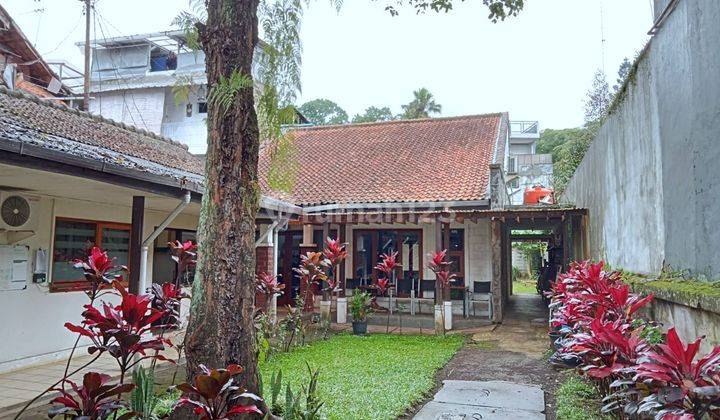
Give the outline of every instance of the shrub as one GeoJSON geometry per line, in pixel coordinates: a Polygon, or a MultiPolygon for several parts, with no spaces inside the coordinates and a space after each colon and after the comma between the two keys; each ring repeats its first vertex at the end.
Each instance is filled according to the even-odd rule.
{"type": "Polygon", "coordinates": [[[636,318],[637,311],[653,299],[652,294],[646,297],[630,293],[628,285],[622,282],[620,273],[603,271],[603,263],[572,263],[568,271],[560,275],[552,287],[551,320],[551,337],[560,336],[555,342],[559,349],[554,358],[558,365],[564,362],[569,366],[578,365],[579,372],[595,385],[604,398],[602,411],[626,418],[688,419],[720,416],[720,347],[716,347],[707,355],[695,361],[700,346],[701,338],[689,344],[684,343],[672,327],[664,338],[655,324],[636,318]]]}

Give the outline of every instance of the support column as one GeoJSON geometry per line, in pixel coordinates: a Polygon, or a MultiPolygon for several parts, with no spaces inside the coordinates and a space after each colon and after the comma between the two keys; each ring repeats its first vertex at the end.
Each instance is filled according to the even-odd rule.
{"type": "MultiPolygon", "coordinates": [[[[313,243],[313,236],[314,226],[311,224],[305,224],[303,227],[303,240],[300,246],[300,256],[304,255],[309,252],[317,252],[317,245],[313,243]]],[[[306,298],[303,310],[307,312],[310,312],[314,310],[314,295],[313,291],[307,291],[307,285],[301,281],[300,286],[300,295],[306,298]]]]}
{"type": "Polygon", "coordinates": [[[130,239],[129,250],[129,292],[135,294],[145,293],[140,288],[142,249],[144,222],[144,210],[145,196],[133,196],[132,206],[130,239]]]}
{"type": "Polygon", "coordinates": [[[503,293],[502,276],[503,271],[502,264],[502,238],[503,234],[501,221],[494,218],[491,222],[491,233],[492,277],[491,289],[492,295],[492,322],[502,322],[503,301],[502,297],[503,293]]]}
{"type": "MultiPolygon", "coordinates": [[[[339,268],[339,281],[341,286],[340,297],[346,297],[346,262],[348,261],[343,261],[339,268]]],[[[343,223],[339,225],[339,240],[341,244],[347,243],[347,225],[343,223]]]]}
{"type": "MultiPolygon", "coordinates": [[[[442,224],[439,217],[435,221],[435,250],[438,252],[443,250],[442,245],[442,224]]],[[[435,278],[435,298],[434,300],[436,305],[442,304],[442,289],[440,283],[435,278]]]]}

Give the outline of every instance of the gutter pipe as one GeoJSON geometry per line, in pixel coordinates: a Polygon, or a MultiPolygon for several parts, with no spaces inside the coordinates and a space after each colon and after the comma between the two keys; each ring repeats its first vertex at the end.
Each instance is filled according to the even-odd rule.
{"type": "Polygon", "coordinates": [[[169,224],[188,206],[191,200],[191,195],[190,191],[186,191],[182,201],[177,206],[163,221],[142,243],[141,246],[140,277],[138,290],[142,292],[146,291],[147,273],[148,248],[169,224]]]}

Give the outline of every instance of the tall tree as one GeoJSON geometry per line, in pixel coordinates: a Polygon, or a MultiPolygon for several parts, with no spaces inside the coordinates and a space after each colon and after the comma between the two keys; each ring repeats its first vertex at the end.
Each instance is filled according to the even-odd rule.
{"type": "Polygon", "coordinates": [[[442,106],[436,103],[432,94],[425,88],[422,88],[413,92],[414,98],[411,102],[406,105],[402,105],[403,111],[404,109],[403,118],[408,119],[430,118],[430,114],[437,114],[441,112],[442,106]]]}
{"type": "Polygon", "coordinates": [[[364,123],[375,122],[390,121],[396,119],[389,107],[379,107],[371,106],[365,109],[364,114],[356,114],[353,118],[352,123],[364,123]]]}
{"type": "Polygon", "coordinates": [[[585,120],[586,124],[597,123],[605,117],[611,100],[611,95],[605,73],[601,70],[597,70],[593,78],[592,87],[587,93],[587,98],[585,104],[585,120]]]}
{"type": "Polygon", "coordinates": [[[632,63],[626,56],[620,65],[618,72],[618,76],[616,80],[616,84],[613,87],[613,95],[616,95],[621,89],[629,75],[632,68],[632,63]]]}
{"type": "Polygon", "coordinates": [[[258,391],[258,377],[253,318],[255,288],[254,284],[255,272],[255,220],[260,195],[257,170],[259,146],[259,128],[252,88],[229,89],[227,80],[251,78],[254,52],[258,42],[258,0],[206,0],[207,20],[196,23],[200,43],[205,54],[207,80],[211,95],[219,95],[222,90],[229,101],[208,101],[208,145],[205,177],[206,189],[202,203],[199,231],[200,250],[193,289],[191,316],[185,338],[187,366],[190,375],[197,373],[201,364],[215,368],[234,363],[244,367],[242,378],[244,385],[254,392],[258,391]]]}
{"type": "Polygon", "coordinates": [[[344,124],[348,123],[348,113],[340,107],[337,103],[327,99],[316,99],[311,101],[307,102],[300,106],[299,110],[313,125],[323,125],[344,124]]]}
{"type": "MultiPolygon", "coordinates": [[[[186,352],[189,376],[195,376],[201,363],[211,367],[223,367],[231,363],[241,364],[246,369],[239,378],[249,391],[258,393],[257,353],[253,323],[255,248],[254,244],[255,220],[260,195],[257,170],[260,132],[253,91],[246,82],[252,78],[252,61],[258,41],[258,7],[261,0],[204,0],[208,20],[196,22],[197,33],[205,55],[208,86],[211,96],[216,95],[220,99],[210,102],[208,109],[208,151],[206,159],[206,192],[203,197],[199,231],[199,257],[194,284],[190,319],[186,335],[186,352]]],[[[481,0],[490,9],[490,19],[496,21],[517,14],[523,5],[523,0],[481,0]]],[[[429,7],[434,10],[449,10],[454,0],[388,0],[388,10],[397,12],[392,5],[407,3],[421,12],[429,7]]],[[[263,97],[271,107],[280,111],[277,91],[271,105],[271,91],[263,97]]],[[[265,123],[279,131],[280,118],[266,119],[265,123]]],[[[291,6],[302,7],[303,0],[277,0],[291,6]]],[[[281,116],[284,111],[267,114],[281,116]]],[[[261,99],[258,109],[264,107],[261,99]]],[[[203,0],[192,0],[196,4],[203,0]]]]}

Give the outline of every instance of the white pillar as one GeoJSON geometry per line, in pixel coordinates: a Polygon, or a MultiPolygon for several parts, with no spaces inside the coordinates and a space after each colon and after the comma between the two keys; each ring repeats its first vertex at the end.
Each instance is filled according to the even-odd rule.
{"type": "Polygon", "coordinates": [[[450,301],[445,301],[443,302],[444,312],[444,326],[445,330],[451,330],[452,328],[452,302],[450,301]]]}
{"type": "Polygon", "coordinates": [[[339,297],[337,300],[337,324],[343,324],[347,323],[347,297],[339,297]]]}
{"type": "Polygon", "coordinates": [[[436,335],[440,335],[444,334],[443,315],[443,309],[442,305],[434,305],[434,321],[435,331],[436,335]]]}

